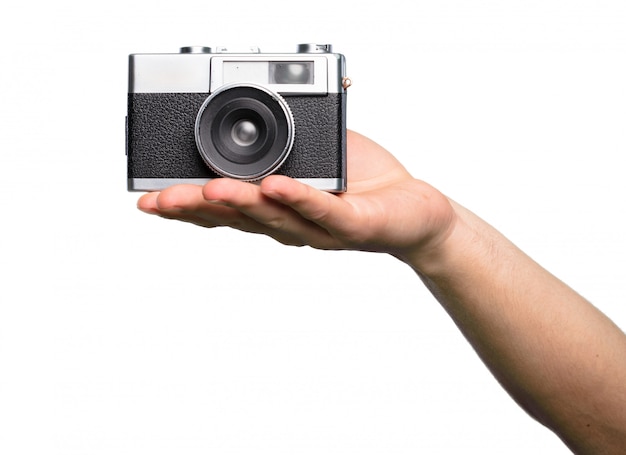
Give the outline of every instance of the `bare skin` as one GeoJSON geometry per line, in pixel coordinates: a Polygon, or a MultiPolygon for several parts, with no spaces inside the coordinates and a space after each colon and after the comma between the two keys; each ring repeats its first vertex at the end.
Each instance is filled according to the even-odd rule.
{"type": "Polygon", "coordinates": [[[182,185],[143,195],[138,202],[138,208],[144,212],[208,227],[227,226],[244,231],[265,234],[286,245],[307,245],[322,249],[349,249],[389,253],[411,266],[443,306],[500,383],[529,414],[555,432],[575,454],[623,454],[626,441],[626,335],[609,319],[588,302],[536,263],[488,224],[426,183],[413,178],[389,152],[363,136],[348,132],[348,192],[337,195],[319,191],[283,176],[269,176],[258,185],[226,179],[216,179],[203,186],[182,185]]]}

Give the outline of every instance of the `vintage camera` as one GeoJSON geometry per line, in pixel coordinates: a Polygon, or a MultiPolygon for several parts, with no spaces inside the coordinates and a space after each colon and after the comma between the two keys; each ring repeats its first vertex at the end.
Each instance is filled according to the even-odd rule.
{"type": "Polygon", "coordinates": [[[225,48],[187,47],[174,54],[133,54],[129,56],[129,79],[128,112],[126,120],[128,180],[128,191],[148,191],[159,190],[178,183],[204,183],[213,178],[228,177],[246,181],[256,181],[274,173],[289,176],[319,189],[341,193],[346,187],[346,93],[349,82],[345,75],[345,60],[344,55],[333,53],[330,45],[300,44],[295,53],[262,53],[255,48],[234,52],[225,48]]]}

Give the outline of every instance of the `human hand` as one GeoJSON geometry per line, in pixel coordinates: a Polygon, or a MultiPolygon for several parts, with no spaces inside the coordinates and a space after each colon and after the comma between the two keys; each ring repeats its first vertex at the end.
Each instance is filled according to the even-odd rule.
{"type": "Polygon", "coordinates": [[[144,212],[208,227],[227,226],[244,231],[265,234],[286,245],[307,245],[321,249],[349,249],[390,253],[408,262],[418,257],[425,257],[449,235],[455,222],[455,213],[448,199],[428,184],[413,178],[399,162],[382,147],[363,136],[348,130],[347,154],[348,192],[333,194],[315,189],[285,176],[273,175],[266,178],[258,185],[224,178],[214,179],[203,186],[189,185],[176,185],[159,192],[145,194],[138,200],[138,208],[144,212]]]}

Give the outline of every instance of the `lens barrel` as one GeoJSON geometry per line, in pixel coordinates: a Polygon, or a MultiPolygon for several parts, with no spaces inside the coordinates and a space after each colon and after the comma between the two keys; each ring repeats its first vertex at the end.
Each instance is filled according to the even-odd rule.
{"type": "Polygon", "coordinates": [[[199,110],[195,126],[195,137],[198,150],[205,163],[214,171],[223,176],[248,181],[259,180],[276,171],[286,159],[292,149],[295,131],[293,117],[287,104],[281,96],[259,85],[251,84],[235,84],[221,87],[207,98],[199,110]]]}

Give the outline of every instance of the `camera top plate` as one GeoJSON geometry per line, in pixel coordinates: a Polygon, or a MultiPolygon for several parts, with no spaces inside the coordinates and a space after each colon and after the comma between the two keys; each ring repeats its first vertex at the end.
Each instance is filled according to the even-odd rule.
{"type": "Polygon", "coordinates": [[[190,46],[181,48],[179,53],[130,54],[129,59],[129,93],[210,93],[227,84],[248,82],[263,85],[278,93],[285,94],[307,94],[344,93],[343,81],[345,77],[345,57],[341,54],[331,53],[332,45],[300,44],[296,53],[261,53],[258,48],[249,48],[240,52],[232,52],[224,47],[213,48],[201,46],[190,46]],[[305,83],[276,83],[270,79],[269,74],[273,64],[301,64],[305,62],[311,65],[312,78],[305,83]]]}

